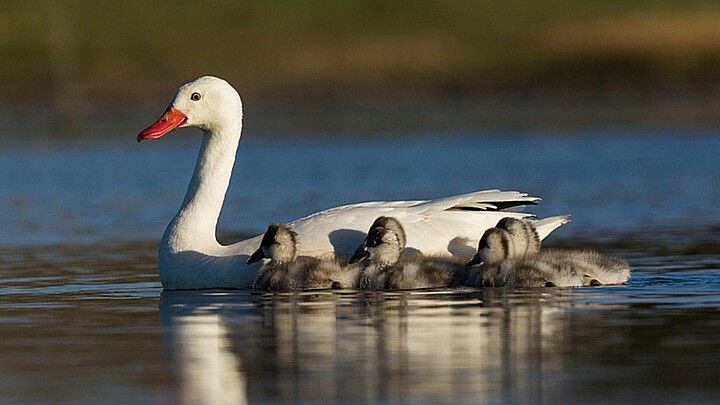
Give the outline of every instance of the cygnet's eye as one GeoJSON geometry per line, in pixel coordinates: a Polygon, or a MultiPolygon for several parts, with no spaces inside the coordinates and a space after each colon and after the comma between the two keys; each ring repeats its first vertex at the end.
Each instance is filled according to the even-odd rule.
{"type": "Polygon", "coordinates": [[[200,93],[194,92],[196,93],[192,93],[191,97],[190,97],[192,101],[199,101],[202,97],[200,93]]]}

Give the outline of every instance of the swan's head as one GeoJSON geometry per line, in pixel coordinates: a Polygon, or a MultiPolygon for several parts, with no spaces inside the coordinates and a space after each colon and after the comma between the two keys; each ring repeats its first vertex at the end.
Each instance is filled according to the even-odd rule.
{"type": "Polygon", "coordinates": [[[406,247],[406,237],[404,229],[398,220],[392,217],[381,216],[375,220],[370,229],[367,236],[363,242],[354,253],[349,262],[350,264],[362,261],[366,259],[374,263],[382,265],[391,265],[397,262],[403,249],[406,247]]]}
{"type": "Polygon", "coordinates": [[[271,224],[264,235],[260,247],[251,255],[246,264],[251,264],[266,258],[275,263],[286,263],[295,260],[296,256],[297,234],[284,224],[271,224]]]}
{"type": "Polygon", "coordinates": [[[536,229],[532,223],[529,220],[509,217],[505,217],[500,220],[496,226],[497,228],[504,229],[510,234],[515,245],[516,254],[521,255],[525,255],[538,253],[540,250],[540,239],[536,229]]]}
{"type": "Polygon", "coordinates": [[[508,231],[497,227],[486,230],[479,242],[478,251],[474,257],[468,262],[468,266],[479,264],[483,264],[489,266],[493,266],[498,264],[509,257],[513,257],[515,253],[512,237],[508,231]]]}
{"type": "Polygon", "coordinates": [[[203,76],[182,86],[178,89],[169,106],[162,116],[153,124],[141,132],[137,138],[138,142],[147,139],[159,138],[177,128],[186,127],[196,127],[208,132],[218,132],[230,126],[229,130],[239,130],[239,126],[242,120],[242,105],[240,97],[236,90],[224,80],[213,76],[203,76]],[[235,124],[238,128],[232,128],[235,124]]]}

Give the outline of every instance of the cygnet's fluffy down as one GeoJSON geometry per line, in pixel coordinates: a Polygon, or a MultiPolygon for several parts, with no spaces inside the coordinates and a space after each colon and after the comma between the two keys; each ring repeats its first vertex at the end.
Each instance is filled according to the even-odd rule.
{"type": "Polygon", "coordinates": [[[484,267],[482,277],[482,286],[529,287],[569,287],[592,286],[611,284],[621,284],[628,281],[630,268],[624,260],[590,251],[546,251],[532,256],[510,258],[497,265],[484,267]]]}
{"type": "Polygon", "coordinates": [[[435,288],[456,285],[465,278],[465,266],[455,260],[447,258],[414,256],[410,257],[400,257],[407,241],[404,229],[398,220],[392,217],[381,216],[375,220],[361,246],[356,250],[349,263],[362,263],[358,284],[358,288],[365,289],[381,289],[385,290],[406,289],[435,288]]]}
{"type": "Polygon", "coordinates": [[[540,252],[541,243],[538,233],[532,223],[528,220],[510,217],[505,217],[500,220],[495,227],[506,230],[510,235],[513,241],[514,249],[514,256],[526,256],[536,254],[540,252]]]}
{"type": "Polygon", "coordinates": [[[454,260],[450,258],[440,258],[416,256],[405,258],[401,258],[399,262],[389,270],[386,282],[386,288],[390,290],[401,289],[411,289],[436,288],[460,285],[466,276],[466,268],[462,260],[454,260]]]}
{"type": "Polygon", "coordinates": [[[255,290],[278,291],[290,291],[312,289],[345,288],[352,288],[356,287],[359,267],[355,266],[344,266],[340,261],[333,258],[323,259],[311,257],[296,257],[297,241],[295,232],[283,224],[271,224],[264,235],[260,246],[248,260],[248,264],[264,259],[271,259],[262,266],[257,275],[253,286],[255,290]]]}
{"type": "Polygon", "coordinates": [[[526,220],[528,227],[512,224],[513,234],[504,227],[498,227],[487,230],[480,241],[477,255],[467,264],[471,266],[482,262],[482,266],[475,266],[470,269],[465,285],[473,286],[540,287],[547,286],[570,287],[626,283],[630,276],[630,266],[625,260],[604,255],[591,251],[555,250],[539,251],[539,240],[531,236],[535,232],[530,222],[526,220]],[[530,253],[536,246],[539,253],[530,253]]]}

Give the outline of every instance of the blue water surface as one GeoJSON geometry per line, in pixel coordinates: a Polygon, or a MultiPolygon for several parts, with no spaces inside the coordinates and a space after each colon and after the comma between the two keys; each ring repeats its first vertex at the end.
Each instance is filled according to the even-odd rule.
{"type": "Polygon", "coordinates": [[[181,203],[199,147],[198,131],[182,130],[155,141],[136,144],[131,133],[98,138],[8,141],[0,155],[0,403],[119,403],[387,403],[549,403],[718,403],[720,392],[715,376],[720,364],[720,138],[715,130],[585,129],[559,133],[549,131],[441,132],[406,134],[287,134],[281,137],[249,133],[243,138],[218,233],[227,240],[261,232],[271,222],[291,220],[318,210],[352,202],[393,199],[426,199],[491,188],[523,191],[543,198],[542,204],[526,209],[541,216],[572,214],[572,222],[553,232],[546,245],[592,249],[626,258],[634,268],[628,285],[565,289],[448,289],[392,292],[330,291],[272,294],[222,290],[162,292],[155,258],[159,237],[181,203]]]}
{"type": "MultiPolygon", "coordinates": [[[[328,134],[310,139],[293,137],[262,139],[262,135],[248,134],[241,144],[220,224],[221,231],[259,233],[271,222],[286,222],[325,208],[354,202],[399,199],[428,199],[483,189],[519,190],[544,199],[541,205],[527,210],[542,216],[571,214],[574,222],[561,231],[566,234],[595,232],[601,229],[631,229],[673,226],[692,227],[718,224],[720,193],[717,179],[720,172],[720,138],[711,131],[675,131],[670,133],[626,130],[557,135],[541,133],[440,133],[415,136],[391,134],[364,139],[328,134]]],[[[174,133],[160,140],[135,144],[132,138],[95,142],[66,144],[55,141],[40,147],[13,145],[0,152],[0,220],[0,241],[5,245],[97,242],[107,240],[156,240],[179,206],[193,168],[199,142],[199,135],[191,130],[174,133]]]]}

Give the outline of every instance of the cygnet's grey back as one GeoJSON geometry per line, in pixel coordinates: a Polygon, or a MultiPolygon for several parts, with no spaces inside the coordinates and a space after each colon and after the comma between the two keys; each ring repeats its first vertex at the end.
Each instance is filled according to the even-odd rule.
{"type": "Polygon", "coordinates": [[[543,253],[537,255],[512,258],[500,264],[495,272],[483,274],[483,286],[511,287],[577,287],[585,285],[586,280],[575,264],[560,257],[553,258],[545,257],[543,253]]]}
{"type": "Polygon", "coordinates": [[[479,277],[472,280],[473,286],[524,287],[569,287],[594,286],[608,284],[620,284],[628,281],[630,273],[630,266],[624,260],[590,251],[550,250],[533,255],[512,257],[493,265],[483,265],[479,277]]]}
{"type": "Polygon", "coordinates": [[[541,253],[542,259],[549,262],[565,263],[575,268],[584,278],[583,285],[587,286],[592,285],[607,285],[620,284],[628,282],[630,278],[630,266],[628,262],[622,259],[612,256],[601,254],[595,251],[587,250],[548,250],[541,253]]]}
{"type": "Polygon", "coordinates": [[[388,269],[388,275],[384,285],[387,290],[407,289],[438,288],[461,285],[464,283],[467,277],[467,268],[462,259],[447,257],[428,257],[420,255],[416,255],[409,257],[402,257],[398,263],[388,269]]]}
{"type": "Polygon", "coordinates": [[[505,217],[500,220],[496,226],[497,228],[506,230],[511,236],[514,246],[514,254],[517,256],[522,256],[536,254],[540,251],[540,239],[536,229],[530,221],[531,220],[508,217],[505,217]]]}

